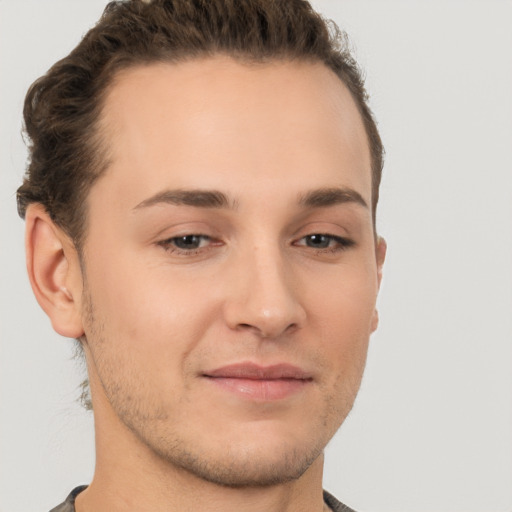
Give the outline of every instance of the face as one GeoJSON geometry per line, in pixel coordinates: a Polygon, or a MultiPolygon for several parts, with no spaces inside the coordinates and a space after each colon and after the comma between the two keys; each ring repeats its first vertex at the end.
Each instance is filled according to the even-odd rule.
{"type": "Polygon", "coordinates": [[[297,478],[316,460],[351,408],[362,376],[370,333],[376,327],[375,304],[378,286],[378,265],[371,211],[370,155],[362,122],[350,94],[337,77],[322,64],[277,62],[250,66],[220,57],[177,64],[161,64],[131,69],[119,75],[106,100],[101,126],[103,138],[110,149],[110,167],[92,188],[88,200],[88,229],[84,252],[84,290],[82,308],[85,344],[97,421],[116,431],[119,436],[135,435],[138,444],[169,465],[221,485],[267,485],[297,478]]]}

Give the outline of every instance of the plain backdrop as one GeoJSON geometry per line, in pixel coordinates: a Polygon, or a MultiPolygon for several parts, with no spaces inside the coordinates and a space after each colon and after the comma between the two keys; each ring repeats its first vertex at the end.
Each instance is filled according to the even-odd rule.
{"type": "MultiPolygon", "coordinates": [[[[356,55],[366,71],[368,88],[387,152],[377,229],[387,238],[389,249],[379,304],[382,325],[372,338],[366,375],[354,410],[327,450],[325,487],[359,512],[512,512],[512,29],[512,2],[503,0],[423,1],[315,0],[313,5],[349,32],[356,55]]],[[[71,50],[102,12],[106,0],[0,0],[0,337],[0,512],[46,511],[63,500],[72,487],[90,481],[94,464],[92,417],[76,403],[84,370],[73,359],[72,342],[56,335],[32,295],[24,269],[23,223],[16,215],[15,194],[25,169],[26,155],[21,136],[21,109],[24,95],[30,83],[71,50]]]]}

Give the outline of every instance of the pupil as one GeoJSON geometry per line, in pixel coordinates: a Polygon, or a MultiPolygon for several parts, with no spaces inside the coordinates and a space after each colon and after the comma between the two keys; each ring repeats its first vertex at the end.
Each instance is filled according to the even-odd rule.
{"type": "Polygon", "coordinates": [[[324,235],[310,235],[308,238],[308,243],[311,247],[320,248],[326,248],[329,246],[330,240],[328,236],[324,235]]]}

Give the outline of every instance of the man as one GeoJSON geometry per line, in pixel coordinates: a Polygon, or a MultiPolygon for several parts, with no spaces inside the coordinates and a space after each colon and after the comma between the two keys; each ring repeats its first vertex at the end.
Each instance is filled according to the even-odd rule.
{"type": "Polygon", "coordinates": [[[78,339],[86,358],[96,430],[96,471],[90,486],[76,488],[56,511],[139,511],[238,510],[292,511],[352,510],[322,491],[323,450],[350,411],[363,373],[369,337],[378,325],[375,305],[386,248],[374,229],[382,162],[382,147],[358,70],[339,36],[303,0],[134,1],[110,3],[100,21],[71,53],[34,84],[27,95],[24,114],[27,134],[31,141],[29,170],[18,192],[19,213],[26,218],[27,267],[35,296],[59,334],[78,339]]]}

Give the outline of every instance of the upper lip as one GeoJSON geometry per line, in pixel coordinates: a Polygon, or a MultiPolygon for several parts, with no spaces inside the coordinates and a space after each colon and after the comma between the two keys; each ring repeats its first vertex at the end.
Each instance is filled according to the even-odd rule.
{"type": "Polygon", "coordinates": [[[273,380],[284,379],[311,380],[312,374],[296,366],[287,363],[283,363],[266,366],[259,365],[255,363],[247,362],[243,362],[224,366],[204,373],[204,376],[216,378],[233,378],[257,380],[273,380]]]}

